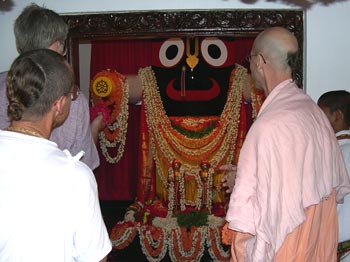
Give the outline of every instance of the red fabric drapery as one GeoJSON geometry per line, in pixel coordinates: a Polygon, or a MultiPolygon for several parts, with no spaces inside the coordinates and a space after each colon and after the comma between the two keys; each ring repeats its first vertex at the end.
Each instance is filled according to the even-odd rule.
{"type": "MultiPolygon", "coordinates": [[[[100,200],[133,200],[135,195],[137,181],[136,180],[137,175],[139,140],[140,106],[134,105],[129,105],[129,114],[127,134],[125,148],[123,156],[117,164],[111,164],[107,162],[100,151],[100,166],[94,171],[99,189],[99,196],[100,200]]],[[[106,41],[92,42],[91,61],[91,67],[90,74],[92,79],[97,72],[108,69],[115,70],[125,75],[138,73],[139,68],[147,66],[151,64],[150,41],[140,40],[124,40],[122,41],[106,41]]],[[[111,155],[115,155],[110,148],[111,155]]]]}

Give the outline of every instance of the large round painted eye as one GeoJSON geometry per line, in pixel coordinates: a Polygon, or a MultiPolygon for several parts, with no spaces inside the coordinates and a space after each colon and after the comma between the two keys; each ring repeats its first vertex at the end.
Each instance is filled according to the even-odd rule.
{"type": "Polygon", "coordinates": [[[179,62],[183,56],[184,52],[184,43],[182,39],[178,38],[171,38],[167,40],[161,45],[159,52],[159,59],[162,65],[166,67],[172,67],[179,63],[179,62]]]}
{"type": "Polygon", "coordinates": [[[208,64],[215,67],[219,67],[223,65],[227,60],[228,56],[228,51],[226,46],[224,42],[221,40],[215,37],[209,37],[202,40],[201,47],[201,52],[203,57],[208,64]]]}

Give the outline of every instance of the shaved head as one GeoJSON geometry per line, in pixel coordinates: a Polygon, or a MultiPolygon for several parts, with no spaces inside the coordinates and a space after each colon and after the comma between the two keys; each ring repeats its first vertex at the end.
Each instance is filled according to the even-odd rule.
{"type": "Polygon", "coordinates": [[[297,40],[293,34],[285,28],[279,27],[273,27],[263,31],[263,32],[259,34],[254,43],[252,51],[257,54],[261,54],[274,66],[275,70],[281,71],[290,70],[290,57],[295,56],[298,50],[298,44],[297,40]]]}

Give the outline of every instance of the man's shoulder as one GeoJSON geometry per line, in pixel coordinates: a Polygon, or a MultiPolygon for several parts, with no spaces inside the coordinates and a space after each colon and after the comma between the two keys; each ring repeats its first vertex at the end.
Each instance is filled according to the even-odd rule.
{"type": "Polygon", "coordinates": [[[2,71],[4,72],[0,72],[0,79],[6,78],[6,77],[8,73],[8,71],[2,71]]]}
{"type": "Polygon", "coordinates": [[[5,85],[6,81],[7,73],[8,73],[6,70],[5,72],[1,72],[0,75],[0,90],[5,90],[6,88],[6,83],[5,85]]]}
{"type": "Polygon", "coordinates": [[[63,151],[57,148],[56,152],[52,152],[50,159],[52,162],[52,166],[57,166],[57,169],[59,169],[59,172],[65,173],[68,176],[73,180],[78,181],[89,181],[91,180],[93,175],[92,171],[86,164],[81,161],[80,161],[78,156],[73,156],[67,151],[63,151]]]}

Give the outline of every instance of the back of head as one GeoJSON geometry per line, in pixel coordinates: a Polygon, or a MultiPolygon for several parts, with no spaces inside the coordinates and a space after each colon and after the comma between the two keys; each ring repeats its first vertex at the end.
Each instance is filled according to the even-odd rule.
{"type": "Polygon", "coordinates": [[[332,113],[338,110],[340,110],[343,114],[345,123],[348,128],[350,127],[350,93],[344,90],[336,90],[334,91],[330,91],[323,94],[322,94],[318,100],[317,104],[322,108],[322,107],[329,108],[330,112],[332,113]]]}
{"type": "Polygon", "coordinates": [[[39,119],[51,110],[52,106],[57,99],[70,93],[74,84],[73,73],[65,59],[57,53],[48,49],[43,49],[26,52],[17,57],[12,64],[7,76],[7,97],[9,102],[8,109],[8,114],[10,121],[17,120],[34,121],[39,119]]]}
{"type": "Polygon", "coordinates": [[[30,4],[32,5],[27,6],[17,18],[14,25],[14,31],[16,40],[16,44],[18,52],[21,53],[32,50],[37,49],[48,48],[52,44],[57,41],[64,42],[67,36],[68,32],[68,26],[62,18],[58,14],[53,11],[39,6],[35,4],[30,4]]]}
{"type": "Polygon", "coordinates": [[[256,54],[260,54],[264,56],[264,58],[268,60],[276,71],[281,72],[285,72],[291,75],[295,68],[295,64],[297,56],[298,48],[298,43],[296,37],[288,30],[284,28],[280,27],[273,27],[265,30],[257,37],[254,43],[252,52],[256,54]]]}

